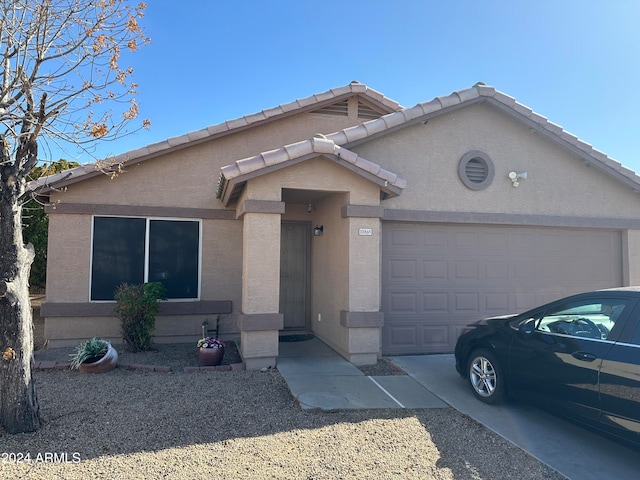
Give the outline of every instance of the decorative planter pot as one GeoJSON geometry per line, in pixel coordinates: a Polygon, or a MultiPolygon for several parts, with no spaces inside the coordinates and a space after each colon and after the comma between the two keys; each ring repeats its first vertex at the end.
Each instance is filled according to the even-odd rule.
{"type": "Polygon", "coordinates": [[[199,348],[199,366],[216,366],[221,364],[223,359],[225,348],[221,347],[219,348],[199,348]]]}
{"type": "Polygon", "coordinates": [[[94,362],[87,363],[83,363],[79,365],[79,371],[82,373],[100,373],[107,372],[115,368],[117,363],[118,355],[116,350],[110,345],[105,355],[94,362]]]}

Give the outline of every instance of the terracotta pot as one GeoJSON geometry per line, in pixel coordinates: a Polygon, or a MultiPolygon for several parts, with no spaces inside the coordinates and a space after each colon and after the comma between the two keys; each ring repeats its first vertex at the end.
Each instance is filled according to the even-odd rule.
{"type": "Polygon", "coordinates": [[[88,363],[83,363],[79,365],[79,371],[82,373],[100,373],[107,372],[115,368],[117,363],[118,355],[116,350],[110,345],[105,355],[98,360],[94,362],[88,363]]]}
{"type": "Polygon", "coordinates": [[[199,348],[199,366],[215,366],[220,365],[223,359],[225,348],[221,347],[219,348],[199,348]]]}

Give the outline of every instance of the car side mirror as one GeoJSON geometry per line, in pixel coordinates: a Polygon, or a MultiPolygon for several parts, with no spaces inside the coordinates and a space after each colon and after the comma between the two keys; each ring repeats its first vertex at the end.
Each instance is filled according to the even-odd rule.
{"type": "Polygon", "coordinates": [[[535,330],[535,323],[533,320],[529,320],[524,323],[520,326],[520,331],[524,333],[525,334],[532,334],[535,330]]]}

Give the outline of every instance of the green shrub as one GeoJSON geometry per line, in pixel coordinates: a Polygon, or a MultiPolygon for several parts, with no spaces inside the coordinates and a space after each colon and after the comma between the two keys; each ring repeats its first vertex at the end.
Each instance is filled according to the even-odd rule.
{"type": "Polygon", "coordinates": [[[152,337],[155,326],[155,316],[159,310],[158,300],[166,300],[166,291],[164,285],[159,282],[152,282],[139,285],[121,284],[115,292],[115,300],[119,303],[114,312],[120,320],[123,339],[134,352],[146,351],[151,349],[152,337]]]}

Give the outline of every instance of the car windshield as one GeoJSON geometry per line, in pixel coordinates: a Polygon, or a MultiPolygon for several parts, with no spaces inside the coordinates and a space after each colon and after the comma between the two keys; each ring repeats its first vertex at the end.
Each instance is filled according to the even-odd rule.
{"type": "Polygon", "coordinates": [[[598,339],[607,339],[617,320],[626,306],[626,302],[622,300],[610,301],[591,301],[585,302],[578,302],[548,310],[535,319],[535,331],[554,333],[598,339]]]}

